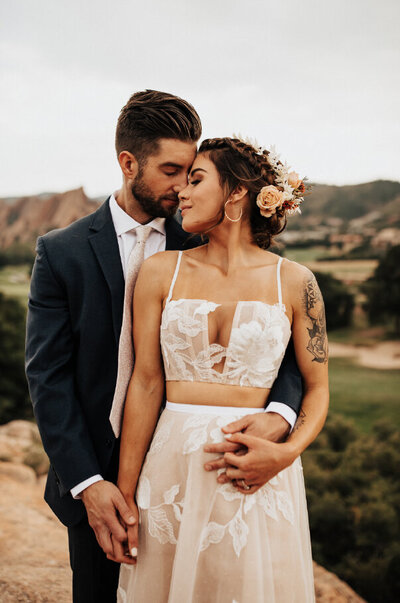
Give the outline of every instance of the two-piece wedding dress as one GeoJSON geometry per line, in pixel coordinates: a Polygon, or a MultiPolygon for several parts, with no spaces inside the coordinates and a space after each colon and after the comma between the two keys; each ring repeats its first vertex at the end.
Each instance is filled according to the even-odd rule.
{"type": "MultiPolygon", "coordinates": [[[[136,566],[121,565],[118,601],[124,603],[308,603],[314,601],[313,572],[304,482],[300,458],[252,495],[241,494],[231,483],[221,485],[216,480],[216,472],[206,472],[203,465],[212,457],[202,450],[206,443],[224,441],[221,427],[242,416],[265,409],[167,403],[158,423],[141,472],[136,498],[140,513],[139,548],[136,566]]],[[[160,333],[166,380],[218,383],[247,387],[270,388],[278,372],[291,332],[282,297],[280,275],[281,257],[277,266],[278,304],[271,305],[258,301],[239,301],[236,305],[228,347],[209,342],[208,316],[222,305],[203,299],[171,299],[181,259],[180,253],[163,314],[160,333]],[[225,358],[222,373],[212,368],[225,358]]]]}

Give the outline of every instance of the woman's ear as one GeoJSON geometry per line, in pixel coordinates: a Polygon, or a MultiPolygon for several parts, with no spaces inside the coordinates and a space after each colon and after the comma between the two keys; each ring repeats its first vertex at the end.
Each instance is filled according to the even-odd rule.
{"type": "Polygon", "coordinates": [[[135,179],[139,171],[139,165],[137,160],[135,156],[131,153],[127,151],[123,151],[118,155],[118,160],[122,171],[126,179],[131,180],[135,179]]]}
{"type": "Polygon", "coordinates": [[[229,200],[233,203],[236,203],[244,199],[247,194],[248,194],[248,190],[244,185],[240,184],[238,184],[229,196],[229,200]]]}

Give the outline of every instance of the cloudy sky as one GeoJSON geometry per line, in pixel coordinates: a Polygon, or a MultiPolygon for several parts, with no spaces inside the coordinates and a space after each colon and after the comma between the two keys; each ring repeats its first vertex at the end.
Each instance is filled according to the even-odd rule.
{"type": "Polygon", "coordinates": [[[296,170],[313,181],[337,184],[358,183],[380,178],[400,180],[400,45],[399,40],[400,4],[399,0],[205,0],[112,0],[7,0],[0,5],[0,197],[60,191],[83,186],[89,196],[105,195],[120,185],[120,174],[114,151],[114,131],[119,110],[134,91],[149,88],[171,91],[193,102],[203,120],[204,136],[249,135],[268,147],[272,143],[296,170]]]}

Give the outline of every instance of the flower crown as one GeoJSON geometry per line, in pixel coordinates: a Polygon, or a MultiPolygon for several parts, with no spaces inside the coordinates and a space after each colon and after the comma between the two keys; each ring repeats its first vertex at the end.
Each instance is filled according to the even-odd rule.
{"type": "Polygon", "coordinates": [[[241,138],[242,141],[252,146],[260,156],[266,156],[269,164],[274,171],[276,184],[263,187],[258,194],[256,199],[256,203],[260,210],[261,215],[268,218],[275,214],[277,210],[282,209],[286,211],[290,215],[297,213],[301,214],[300,205],[304,200],[304,195],[306,191],[305,179],[301,179],[299,175],[295,172],[290,170],[290,166],[285,162],[280,162],[280,156],[276,151],[275,147],[271,146],[267,155],[264,154],[264,150],[256,141],[241,138]]]}

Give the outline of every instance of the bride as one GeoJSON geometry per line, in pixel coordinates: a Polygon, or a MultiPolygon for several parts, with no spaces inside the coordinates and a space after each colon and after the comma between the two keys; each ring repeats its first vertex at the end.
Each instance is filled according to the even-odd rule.
{"type": "Polygon", "coordinates": [[[314,598],[311,551],[303,476],[299,455],[312,442],[324,425],[328,404],[327,347],[323,302],[315,279],[308,269],[268,251],[273,236],[284,228],[287,214],[298,210],[305,186],[296,173],[289,172],[274,151],[265,151],[238,139],[223,138],[203,141],[190,173],[187,187],[179,194],[183,229],[190,233],[207,233],[208,244],[184,252],[168,251],[149,258],[142,266],[135,289],[134,306],[135,365],[128,391],[124,413],[118,485],[135,517],[141,521],[128,529],[128,545],[137,565],[122,565],[118,593],[119,602],[158,603],[265,603],[310,603],[314,598]],[[241,433],[229,434],[224,426],[250,413],[262,413],[291,335],[305,388],[301,415],[286,443],[277,444],[241,433]],[[225,442],[225,438],[243,445],[242,454],[226,453],[216,461],[205,449],[207,443],[225,442]],[[272,466],[267,484],[257,476],[257,462],[272,466]],[[167,406],[158,417],[166,388],[167,406]],[[218,480],[209,469],[220,466],[218,480]]]}

